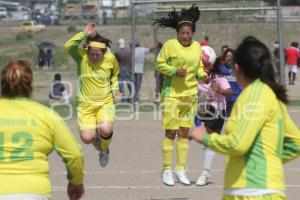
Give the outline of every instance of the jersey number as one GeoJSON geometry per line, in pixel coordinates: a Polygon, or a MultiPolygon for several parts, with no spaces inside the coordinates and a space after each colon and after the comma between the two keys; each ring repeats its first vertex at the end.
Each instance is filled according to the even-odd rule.
{"type": "MultiPolygon", "coordinates": [[[[20,132],[16,132],[12,134],[12,136],[11,140],[12,144],[16,144],[17,146],[10,151],[10,157],[11,161],[15,161],[32,160],[33,158],[33,153],[31,149],[33,142],[32,136],[30,133],[21,131],[20,132]]],[[[0,132],[0,162],[4,160],[4,133],[2,132],[0,132]]]]}

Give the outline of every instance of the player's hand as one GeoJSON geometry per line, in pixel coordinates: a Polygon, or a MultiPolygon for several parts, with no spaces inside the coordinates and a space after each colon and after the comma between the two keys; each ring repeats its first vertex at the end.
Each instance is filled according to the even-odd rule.
{"type": "Polygon", "coordinates": [[[176,71],[176,75],[182,77],[183,77],[187,74],[187,70],[181,67],[182,68],[178,68],[176,71]]]}
{"type": "Polygon", "coordinates": [[[114,94],[114,98],[117,102],[117,100],[121,100],[123,96],[123,93],[117,92],[115,93],[114,94]]]}
{"type": "Polygon", "coordinates": [[[200,143],[202,142],[204,136],[207,135],[207,131],[204,125],[200,125],[202,126],[195,127],[190,130],[189,134],[188,138],[189,136],[189,139],[193,140],[200,143]]]}
{"type": "Polygon", "coordinates": [[[96,31],[95,32],[96,25],[93,23],[88,23],[86,28],[86,32],[88,36],[89,37],[93,37],[95,35],[96,31]]]}
{"type": "Polygon", "coordinates": [[[78,200],[83,196],[84,192],[84,188],[82,184],[80,185],[74,185],[70,183],[68,185],[67,192],[70,200],[78,200]]]}

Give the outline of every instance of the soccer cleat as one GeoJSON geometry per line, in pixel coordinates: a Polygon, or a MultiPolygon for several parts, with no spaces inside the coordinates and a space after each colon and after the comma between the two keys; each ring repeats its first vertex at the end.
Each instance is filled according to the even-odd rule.
{"type": "Polygon", "coordinates": [[[208,177],[210,176],[209,171],[205,170],[203,170],[199,178],[197,179],[196,184],[198,186],[202,186],[207,185],[208,181],[208,177]]]}
{"type": "Polygon", "coordinates": [[[171,170],[164,170],[161,175],[162,179],[164,184],[168,186],[174,186],[174,182],[173,173],[171,170]]]}
{"type": "Polygon", "coordinates": [[[100,151],[99,156],[99,162],[101,167],[106,167],[109,161],[109,149],[105,150],[100,151]]]}
{"type": "Polygon", "coordinates": [[[179,171],[174,173],[176,174],[175,175],[179,182],[183,184],[184,185],[191,185],[191,183],[188,178],[185,171],[179,171]]]}
{"type": "Polygon", "coordinates": [[[100,135],[99,137],[97,133],[96,136],[93,142],[92,143],[96,150],[100,151],[101,147],[100,149],[101,145],[101,140],[100,135]]]}

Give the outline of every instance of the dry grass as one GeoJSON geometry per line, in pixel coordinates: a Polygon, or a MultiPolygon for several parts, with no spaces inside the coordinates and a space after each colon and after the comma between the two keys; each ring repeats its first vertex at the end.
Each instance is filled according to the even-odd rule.
{"type": "MultiPolygon", "coordinates": [[[[74,85],[73,89],[76,89],[76,68],[75,64],[67,54],[63,50],[63,44],[75,33],[67,33],[67,26],[57,26],[53,27],[47,27],[47,30],[39,33],[34,33],[31,38],[27,38],[16,41],[16,37],[18,33],[12,32],[10,28],[6,27],[0,27],[0,68],[5,65],[9,59],[24,57],[29,58],[35,66],[37,51],[36,45],[43,41],[50,41],[58,45],[54,51],[56,64],[54,69],[50,71],[44,71],[40,69],[34,69],[35,89],[34,98],[43,102],[47,102],[48,90],[49,85],[55,73],[58,72],[62,74],[63,79],[69,81],[74,85]]],[[[199,24],[195,35],[195,39],[199,39],[206,35],[210,35],[210,44],[218,54],[222,44],[227,44],[234,48],[238,42],[244,37],[248,35],[253,35],[264,41],[272,49],[272,43],[277,39],[276,30],[276,24],[272,23],[259,23],[237,24],[231,24],[199,24]]],[[[112,50],[116,48],[118,38],[125,38],[126,41],[129,41],[131,37],[131,27],[126,25],[118,26],[98,26],[97,29],[99,33],[107,37],[113,41],[112,50]]],[[[141,91],[148,94],[146,100],[153,100],[154,86],[153,68],[154,56],[149,54],[146,58],[147,62],[146,70],[141,91]]],[[[153,43],[154,39],[153,31],[151,25],[137,25],[135,33],[136,37],[142,46],[149,46],[153,43]]],[[[299,39],[298,35],[300,27],[298,23],[288,23],[284,25],[284,43],[287,47],[291,41],[299,39]]],[[[159,40],[163,42],[168,39],[176,36],[175,31],[168,29],[159,29],[157,36],[159,40]]],[[[78,26],[75,28],[79,31],[84,29],[84,26],[78,26]]]]}

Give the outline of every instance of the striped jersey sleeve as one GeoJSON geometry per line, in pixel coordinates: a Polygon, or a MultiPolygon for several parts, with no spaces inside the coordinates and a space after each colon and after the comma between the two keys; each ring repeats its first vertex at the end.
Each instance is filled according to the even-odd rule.
{"type": "Polygon", "coordinates": [[[231,114],[228,120],[224,135],[219,135],[215,133],[210,134],[204,137],[203,143],[210,148],[215,151],[223,154],[228,155],[225,172],[225,181],[224,185],[225,189],[240,188],[252,188],[285,190],[283,167],[283,162],[287,162],[294,159],[300,155],[300,133],[298,128],[289,116],[285,105],[277,99],[276,95],[269,86],[257,79],[245,88],[235,103],[231,114]]]}
{"type": "Polygon", "coordinates": [[[212,149],[220,153],[231,155],[242,155],[246,153],[250,148],[261,128],[266,120],[266,115],[269,111],[269,104],[266,105],[267,99],[263,99],[261,94],[262,86],[259,81],[257,81],[244,91],[244,95],[239,98],[239,100],[235,105],[229,120],[226,130],[229,131],[228,134],[219,136],[221,135],[214,133],[207,135],[204,139],[204,143],[212,149]]]}
{"type": "Polygon", "coordinates": [[[299,129],[289,115],[286,108],[285,110],[284,108],[284,115],[285,113],[284,120],[284,127],[285,133],[284,137],[283,146],[282,159],[284,163],[288,162],[295,159],[296,158],[300,155],[300,131],[299,129]]]}
{"type": "Polygon", "coordinates": [[[84,164],[83,155],[81,149],[81,147],[74,136],[69,129],[62,120],[60,116],[53,112],[51,112],[52,118],[51,116],[52,121],[53,135],[54,147],[55,149],[62,158],[66,166],[67,172],[67,180],[74,185],[78,185],[83,184],[83,179],[84,175],[83,172],[84,164]]]}

